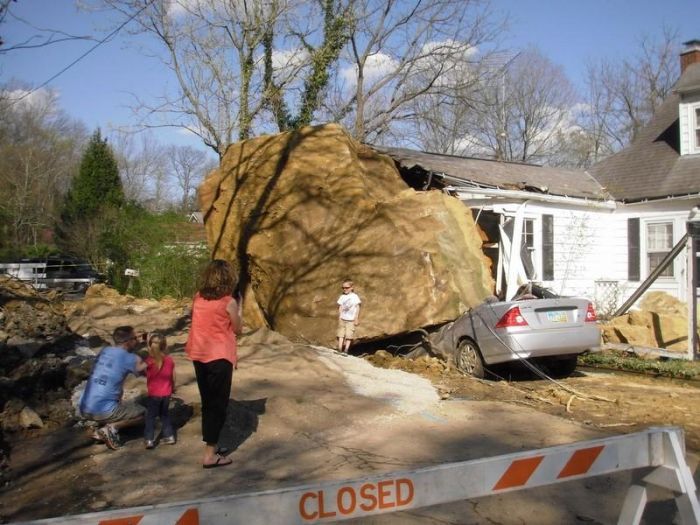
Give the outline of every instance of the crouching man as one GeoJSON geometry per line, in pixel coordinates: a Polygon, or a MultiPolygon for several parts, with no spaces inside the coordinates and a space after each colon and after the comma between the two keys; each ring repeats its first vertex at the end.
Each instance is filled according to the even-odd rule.
{"type": "Polygon", "coordinates": [[[132,326],[119,326],[113,332],[114,346],[105,347],[97,357],[80,402],[80,411],[83,418],[96,421],[100,426],[93,437],[102,441],[111,449],[118,449],[121,445],[118,431],[123,428],[139,425],[144,421],[144,407],[133,401],[122,401],[123,385],[128,374],[140,375],[147,367],[146,363],[137,355],[133,353],[140,342],[132,326]]]}

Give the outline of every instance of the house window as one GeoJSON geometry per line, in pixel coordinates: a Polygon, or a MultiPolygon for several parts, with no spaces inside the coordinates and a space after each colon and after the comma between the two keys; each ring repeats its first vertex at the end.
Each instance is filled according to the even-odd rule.
{"type": "MultiPolygon", "coordinates": [[[[655,223],[647,224],[646,248],[647,254],[648,269],[649,273],[653,272],[659,265],[664,258],[673,247],[673,222],[665,222],[663,223],[655,223]]],[[[673,262],[660,274],[660,277],[673,277],[673,262]]]]}
{"type": "Polygon", "coordinates": [[[522,240],[521,239],[522,246],[526,247],[530,253],[534,252],[535,248],[534,233],[534,219],[524,219],[523,223],[522,240]]]}
{"type": "Polygon", "coordinates": [[[524,219],[523,222],[521,238],[521,257],[525,273],[528,279],[534,279],[536,276],[534,261],[535,242],[534,229],[535,219],[524,219]]]}

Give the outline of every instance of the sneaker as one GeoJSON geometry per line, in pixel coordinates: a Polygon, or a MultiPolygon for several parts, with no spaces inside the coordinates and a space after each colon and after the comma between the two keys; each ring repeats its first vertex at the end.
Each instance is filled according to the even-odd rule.
{"type": "Polygon", "coordinates": [[[155,444],[153,440],[146,440],[145,443],[145,448],[148,449],[153,449],[155,448],[155,444]]]}
{"type": "Polygon", "coordinates": [[[118,449],[121,445],[117,431],[108,425],[98,429],[97,434],[100,438],[110,449],[114,450],[118,449]]]}
{"type": "Polygon", "coordinates": [[[161,439],[161,443],[164,444],[172,445],[176,444],[176,438],[173,436],[169,436],[161,439]]]}

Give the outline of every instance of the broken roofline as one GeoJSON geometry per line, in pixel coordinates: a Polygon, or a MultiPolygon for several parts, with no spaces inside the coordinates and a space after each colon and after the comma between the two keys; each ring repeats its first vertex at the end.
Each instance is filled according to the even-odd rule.
{"type": "Polygon", "coordinates": [[[557,203],[572,204],[587,207],[601,208],[613,210],[617,207],[615,200],[594,199],[583,197],[577,197],[565,195],[558,195],[533,191],[504,189],[497,186],[490,186],[480,183],[465,180],[442,173],[435,173],[431,172],[431,176],[437,176],[454,183],[450,186],[446,186],[443,190],[448,191],[453,191],[459,194],[468,193],[501,198],[509,198],[521,200],[535,200],[552,203],[557,203]]]}
{"type": "Polygon", "coordinates": [[[466,180],[443,173],[430,172],[431,177],[436,176],[452,182],[451,186],[446,186],[444,190],[459,193],[468,193],[501,198],[512,198],[522,200],[536,200],[546,202],[572,204],[580,206],[614,210],[619,206],[630,206],[661,202],[700,199],[700,192],[656,197],[633,200],[617,199],[612,198],[604,199],[596,199],[585,197],[553,194],[534,191],[505,189],[496,185],[489,185],[466,180]]]}

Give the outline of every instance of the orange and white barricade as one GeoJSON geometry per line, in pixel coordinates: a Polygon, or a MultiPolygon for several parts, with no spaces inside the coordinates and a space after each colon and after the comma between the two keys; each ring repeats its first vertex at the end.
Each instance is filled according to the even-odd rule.
{"type": "Polygon", "coordinates": [[[323,523],[418,508],[524,489],[528,489],[578,479],[649,467],[656,467],[638,483],[629,487],[617,524],[636,524],[640,522],[647,498],[647,484],[662,487],[674,492],[680,520],[685,525],[700,525],[700,507],[692,474],[686,463],[682,429],[669,427],[659,427],[636,433],[481,459],[447,464],[345,481],[331,482],[193,501],[79,515],[36,521],[31,524],[118,525],[210,525],[236,524],[259,525],[323,523]]]}

